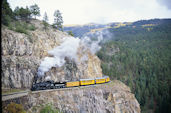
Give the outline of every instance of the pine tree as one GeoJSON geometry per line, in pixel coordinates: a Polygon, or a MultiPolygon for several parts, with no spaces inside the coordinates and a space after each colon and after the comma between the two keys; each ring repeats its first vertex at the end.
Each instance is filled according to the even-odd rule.
{"type": "Polygon", "coordinates": [[[30,10],[32,15],[35,16],[35,20],[36,18],[36,16],[40,16],[40,9],[37,4],[30,6],[30,10]]]}
{"type": "Polygon", "coordinates": [[[29,22],[31,18],[31,12],[29,8],[28,7],[27,5],[25,11],[25,17],[26,15],[25,20],[27,22],[29,22]]]}
{"type": "Polygon", "coordinates": [[[8,4],[7,0],[3,0],[2,3],[2,8],[1,6],[2,11],[2,15],[1,20],[2,24],[7,25],[8,26],[12,20],[13,18],[13,13],[11,8],[10,7],[9,2],[8,4]]]}
{"type": "Polygon", "coordinates": [[[19,16],[19,12],[20,8],[17,6],[14,10],[15,19],[19,19],[20,17],[19,16]]]}
{"type": "Polygon", "coordinates": [[[53,27],[58,29],[59,30],[63,31],[63,25],[62,27],[63,21],[62,16],[59,10],[56,10],[54,13],[54,18],[55,16],[54,20],[53,27]]]}
{"type": "Polygon", "coordinates": [[[16,7],[14,11],[15,18],[18,19],[25,20],[23,21],[29,22],[31,15],[31,13],[28,7],[25,8],[21,7],[22,8],[16,7]]]}
{"type": "Polygon", "coordinates": [[[46,30],[48,26],[48,17],[46,11],[44,14],[43,21],[44,29],[46,30]]]}

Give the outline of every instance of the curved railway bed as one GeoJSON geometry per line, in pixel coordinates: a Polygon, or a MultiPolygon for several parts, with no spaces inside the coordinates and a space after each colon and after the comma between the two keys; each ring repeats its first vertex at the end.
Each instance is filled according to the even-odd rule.
{"type": "Polygon", "coordinates": [[[96,86],[101,84],[105,84],[109,82],[110,82],[110,78],[107,76],[103,77],[94,79],[80,79],[80,81],[75,81],[62,83],[58,84],[53,82],[54,81],[49,81],[38,83],[33,85],[33,87],[35,87],[34,91],[32,87],[32,91],[29,90],[25,91],[18,92],[7,94],[3,94],[2,97],[2,101],[3,101],[11,99],[20,97],[28,95],[30,93],[46,92],[47,91],[62,90],[66,90],[76,88],[81,88],[82,86],[87,87],[96,86]],[[60,86],[61,87],[56,87],[56,86],[60,86]]]}
{"type": "MultiPolygon", "coordinates": [[[[17,92],[9,94],[6,94],[2,95],[2,101],[5,101],[11,99],[17,98],[28,95],[30,92],[32,94],[37,93],[46,92],[58,90],[68,90],[78,88],[94,87],[101,85],[103,84],[93,84],[95,85],[90,85],[79,87],[70,87],[66,88],[52,89],[40,90],[36,91],[32,91],[28,90],[28,91],[17,92]]],[[[107,83],[103,83],[106,84],[107,84],[107,83]]],[[[107,82],[109,83],[111,82],[107,82]]]]}
{"type": "Polygon", "coordinates": [[[81,79],[78,81],[72,81],[61,83],[55,82],[51,80],[50,81],[46,81],[34,84],[33,85],[31,89],[33,91],[43,90],[50,89],[57,89],[62,88],[75,87],[89,85],[99,84],[106,83],[110,81],[110,78],[107,76],[103,76],[105,77],[101,77],[93,79],[81,79]]]}
{"type": "Polygon", "coordinates": [[[2,97],[2,101],[8,100],[11,99],[20,97],[28,95],[29,91],[29,90],[26,91],[18,92],[7,94],[3,94],[2,97]]]}

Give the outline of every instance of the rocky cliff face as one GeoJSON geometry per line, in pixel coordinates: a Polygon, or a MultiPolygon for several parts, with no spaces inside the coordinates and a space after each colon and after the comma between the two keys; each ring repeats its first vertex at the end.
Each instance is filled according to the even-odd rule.
{"type": "MultiPolygon", "coordinates": [[[[49,30],[43,30],[43,27],[40,21],[34,19],[31,23],[35,25],[38,28],[34,31],[29,31],[29,35],[26,35],[22,33],[18,33],[7,29],[8,28],[2,27],[1,35],[2,39],[2,73],[1,71],[2,78],[1,80],[2,84],[2,88],[30,88],[37,75],[38,68],[41,62],[45,57],[50,56],[47,51],[51,50],[62,43],[64,38],[69,36],[68,35],[68,34],[49,28],[49,30]]],[[[101,77],[102,75],[102,71],[100,67],[100,61],[97,56],[93,55],[90,51],[86,49],[84,51],[84,46],[80,45],[78,49],[77,55],[79,59],[78,60],[80,61],[76,62],[71,59],[67,58],[66,57],[64,66],[63,66],[59,68],[54,67],[49,70],[49,71],[45,73],[45,76],[40,79],[38,77],[38,82],[43,81],[44,81],[47,76],[50,76],[52,80],[59,82],[65,81],[68,80],[77,80],[81,78],[90,78],[101,77]]]]}
{"type": "Polygon", "coordinates": [[[15,102],[19,104],[22,104],[27,112],[36,113],[40,111],[42,105],[50,103],[56,108],[63,112],[64,113],[140,113],[140,108],[139,104],[135,98],[134,94],[132,94],[130,90],[127,86],[120,82],[116,80],[106,84],[95,85],[91,86],[85,86],[72,88],[68,88],[55,90],[42,91],[32,92],[26,96],[6,101],[4,101],[2,107],[4,111],[5,111],[4,107],[11,102],[15,102]]]}

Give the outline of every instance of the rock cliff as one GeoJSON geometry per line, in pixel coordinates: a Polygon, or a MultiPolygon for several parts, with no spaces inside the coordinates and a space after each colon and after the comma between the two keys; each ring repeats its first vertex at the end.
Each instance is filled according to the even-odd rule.
{"type": "Polygon", "coordinates": [[[14,102],[23,105],[26,111],[28,112],[35,113],[39,112],[42,108],[41,106],[45,104],[51,103],[56,109],[58,109],[64,113],[140,113],[140,106],[136,99],[135,98],[134,94],[132,94],[129,88],[125,85],[119,81],[116,80],[106,84],[95,85],[89,86],[76,87],[74,88],[69,88],[54,90],[41,91],[31,92],[26,96],[10,100],[4,101],[3,102],[2,107],[5,113],[5,106],[11,102],[14,102]]]}
{"type": "Polygon", "coordinates": [[[29,31],[29,35],[26,35],[22,33],[18,33],[14,31],[12,31],[3,26],[1,32],[2,42],[2,69],[1,76],[2,88],[30,88],[35,79],[39,82],[44,81],[47,76],[50,76],[54,81],[61,82],[69,80],[77,80],[81,78],[90,78],[101,77],[102,75],[102,71],[100,67],[100,61],[97,56],[93,55],[90,51],[80,44],[77,51],[78,63],[73,60],[66,57],[65,60],[65,64],[61,67],[55,68],[57,67],[52,67],[49,71],[44,74],[46,75],[40,78],[37,78],[37,74],[38,68],[42,60],[46,57],[52,57],[47,52],[58,46],[62,43],[64,38],[69,36],[68,34],[54,29],[50,27],[47,31],[43,30],[43,25],[42,27],[41,21],[36,20],[32,20],[31,23],[35,25],[37,29],[34,31],[29,31]]]}

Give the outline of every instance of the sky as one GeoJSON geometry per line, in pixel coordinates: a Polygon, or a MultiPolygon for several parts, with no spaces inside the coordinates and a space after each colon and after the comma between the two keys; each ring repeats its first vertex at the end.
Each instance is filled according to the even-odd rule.
{"type": "Polygon", "coordinates": [[[78,24],[80,25],[90,23],[95,23],[104,24],[114,22],[133,22],[139,20],[149,19],[160,18],[171,18],[171,0],[7,0],[9,3],[11,8],[14,10],[16,6],[23,7],[30,6],[36,4],[40,7],[40,11],[41,15],[38,19],[42,20],[45,12],[46,11],[49,21],[47,21],[51,24],[52,24],[54,20],[54,16],[53,15],[55,10],[59,10],[62,14],[64,25],[69,25],[78,24]]]}

